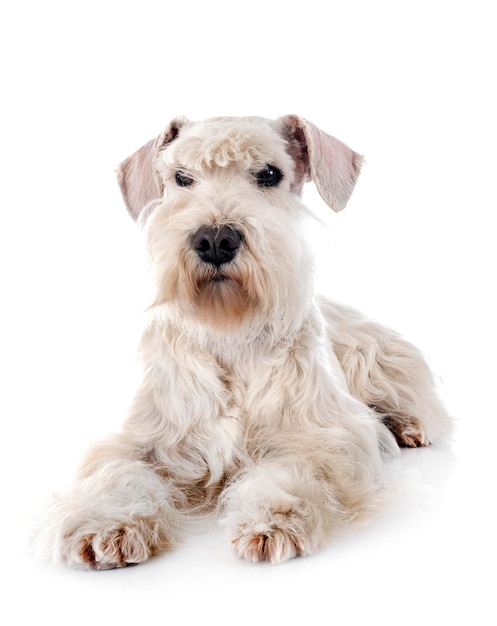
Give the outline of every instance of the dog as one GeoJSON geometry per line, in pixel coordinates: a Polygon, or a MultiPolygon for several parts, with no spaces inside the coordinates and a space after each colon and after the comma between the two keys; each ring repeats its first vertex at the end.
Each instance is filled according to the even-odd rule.
{"type": "Polygon", "coordinates": [[[355,186],[363,160],[360,155],[301,116],[289,115],[273,120],[256,117],[225,117],[196,122],[176,117],[161,134],[124,161],[118,168],[118,180],[128,212],[144,231],[156,291],[141,344],[144,375],[121,432],[95,445],[84,459],[72,488],[51,503],[38,538],[44,554],[79,568],[108,569],[139,563],[174,547],[182,538],[192,518],[219,515],[237,557],[280,564],[291,557],[312,555],[345,528],[369,519],[386,499],[385,459],[399,453],[399,447],[420,447],[449,438],[453,423],[438,395],[433,376],[423,355],[400,335],[352,309],[314,294],[311,248],[303,236],[303,220],[310,213],[300,199],[304,184],[312,179],[325,203],[336,212],[344,208],[355,186]]]}

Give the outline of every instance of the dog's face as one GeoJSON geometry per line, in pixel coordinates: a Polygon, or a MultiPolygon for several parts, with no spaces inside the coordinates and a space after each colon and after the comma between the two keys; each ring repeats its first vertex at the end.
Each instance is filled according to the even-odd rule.
{"type": "Polygon", "coordinates": [[[162,135],[145,146],[122,164],[119,178],[124,197],[131,214],[145,225],[148,245],[157,281],[156,304],[169,304],[182,317],[221,332],[230,332],[257,319],[266,324],[297,322],[309,305],[312,293],[311,262],[302,238],[302,216],[304,208],[299,199],[303,184],[312,177],[326,202],[336,210],[343,208],[352,190],[360,168],[361,158],[346,146],[300,118],[290,116],[274,121],[257,118],[219,118],[193,123],[184,119],[174,120],[162,135]]]}

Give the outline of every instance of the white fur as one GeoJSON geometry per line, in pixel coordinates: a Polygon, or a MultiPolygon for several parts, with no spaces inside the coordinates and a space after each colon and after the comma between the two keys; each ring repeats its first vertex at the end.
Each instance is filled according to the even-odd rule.
{"type": "Polygon", "coordinates": [[[85,568],[117,567],[142,561],[175,545],[190,515],[221,511],[236,554],[247,559],[280,562],[294,556],[312,554],[342,528],[365,519],[382,504],[384,483],[383,455],[396,453],[399,445],[418,446],[446,438],[452,424],[435,391],[432,376],[421,354],[398,335],[352,310],[313,295],[312,258],[302,236],[302,220],[307,210],[298,197],[304,183],[312,177],[326,202],[337,211],[344,206],[358,177],[362,157],[297,115],[273,121],[256,118],[221,118],[194,123],[181,118],[122,164],[118,176],[128,210],[143,225],[156,284],[156,295],[142,342],[144,377],[121,433],[97,445],[86,457],[72,489],[53,501],[37,539],[43,554],[85,568]],[[225,225],[241,233],[241,246],[232,260],[217,269],[200,258],[191,242],[201,227],[225,225]],[[278,185],[261,188],[256,176],[268,163],[279,167],[284,177],[278,185]],[[177,185],[177,171],[194,181],[188,186],[177,185]]]}

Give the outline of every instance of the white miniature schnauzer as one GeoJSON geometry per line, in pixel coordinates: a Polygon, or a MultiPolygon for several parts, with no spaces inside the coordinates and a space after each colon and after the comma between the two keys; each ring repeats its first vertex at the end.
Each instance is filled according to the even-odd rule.
{"type": "Polygon", "coordinates": [[[279,563],[297,555],[310,555],[347,525],[364,519],[381,505],[385,488],[384,457],[398,451],[399,446],[420,447],[449,436],[452,422],[437,396],[432,375],[421,353],[397,334],[352,310],[314,295],[312,261],[302,235],[306,209],[300,198],[304,183],[312,179],[324,201],[335,211],[345,208],[361,168],[362,157],[300,116],[290,115],[274,121],[256,117],[216,118],[197,123],[175,118],[163,133],[120,164],[119,182],[128,210],[144,228],[157,290],[141,345],[145,374],[122,431],[95,446],[86,457],[71,491],[53,501],[40,537],[46,554],[78,567],[101,569],[142,562],[176,545],[193,515],[221,513],[235,553],[246,560],[279,563]]]}

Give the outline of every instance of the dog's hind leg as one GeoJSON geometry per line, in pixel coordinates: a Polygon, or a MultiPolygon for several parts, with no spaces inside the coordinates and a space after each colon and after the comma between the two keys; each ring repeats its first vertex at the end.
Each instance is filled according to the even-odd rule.
{"type": "Polygon", "coordinates": [[[373,409],[384,423],[392,431],[400,447],[418,447],[446,439],[452,432],[452,421],[437,393],[434,377],[424,357],[418,349],[395,332],[371,320],[352,309],[323,299],[319,302],[327,325],[327,333],[342,368],[351,393],[373,409]]]}

